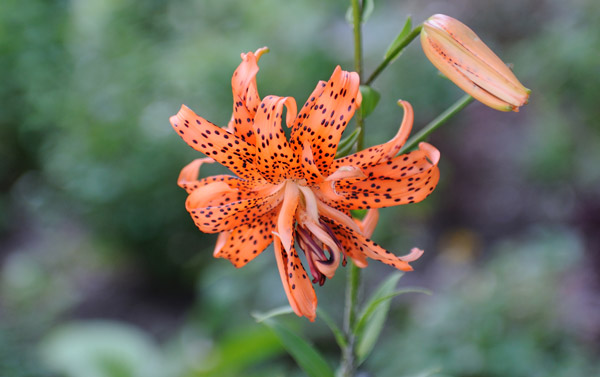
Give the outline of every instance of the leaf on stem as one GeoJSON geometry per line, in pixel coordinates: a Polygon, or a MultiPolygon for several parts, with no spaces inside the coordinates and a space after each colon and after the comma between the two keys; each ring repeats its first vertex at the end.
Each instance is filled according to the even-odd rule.
{"type": "Polygon", "coordinates": [[[399,295],[406,293],[416,292],[420,293],[431,294],[431,292],[422,288],[406,288],[399,290],[394,289],[403,274],[398,271],[386,279],[377,289],[363,309],[353,330],[357,340],[356,353],[359,365],[368,357],[379,337],[384,326],[390,307],[390,299],[399,295]]]}
{"type": "Polygon", "coordinates": [[[292,357],[309,377],[334,377],[334,373],[322,355],[310,344],[275,318],[268,318],[261,322],[273,331],[284,347],[292,357]]]}
{"type": "Polygon", "coordinates": [[[329,314],[325,311],[317,307],[317,316],[325,322],[332,332],[340,348],[340,349],[344,349],[347,345],[347,341],[343,333],[335,323],[329,314]]]}
{"type": "Polygon", "coordinates": [[[369,86],[365,85],[361,85],[360,90],[362,97],[362,102],[359,111],[361,112],[363,119],[364,119],[373,112],[376,107],[378,103],[380,98],[380,94],[376,90],[369,86]]]}
{"type": "MultiPolygon", "coordinates": [[[[361,23],[362,23],[366,22],[371,15],[374,9],[374,0],[363,0],[362,2],[361,13],[361,23]]],[[[352,25],[354,24],[353,19],[353,12],[352,5],[350,5],[346,13],[346,19],[349,24],[352,25]]]]}
{"type": "Polygon", "coordinates": [[[403,44],[406,38],[410,33],[412,29],[412,19],[409,15],[401,31],[388,48],[384,56],[384,59],[390,59],[390,61],[393,61],[399,57],[403,49],[400,48],[403,44]]]}
{"type": "Polygon", "coordinates": [[[256,321],[258,323],[265,321],[267,319],[281,315],[292,313],[293,313],[293,309],[288,305],[286,305],[271,310],[265,313],[259,312],[255,312],[251,313],[252,316],[256,321]]]}
{"type": "Polygon", "coordinates": [[[354,145],[358,139],[361,132],[361,128],[357,128],[347,137],[341,140],[338,146],[337,152],[335,158],[339,158],[347,156],[351,152],[354,145]]]}

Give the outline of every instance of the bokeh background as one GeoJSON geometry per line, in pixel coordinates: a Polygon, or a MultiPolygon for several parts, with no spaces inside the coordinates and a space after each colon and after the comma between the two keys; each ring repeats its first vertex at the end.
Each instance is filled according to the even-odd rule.
{"type": "MultiPolygon", "coordinates": [[[[352,70],[352,32],[344,17],[349,1],[52,0],[2,0],[0,12],[0,377],[302,376],[271,331],[251,318],[251,311],[265,311],[286,303],[271,249],[239,271],[226,261],[211,258],[215,236],[199,233],[184,209],[185,192],[175,185],[180,168],[199,156],[171,130],[168,119],[184,103],[216,124],[226,125],[232,106],[230,79],[242,53],[267,45],[272,51],[261,59],[258,87],[261,94],[293,95],[301,105],[319,80],[328,78],[336,65],[352,70]]],[[[448,14],[466,22],[508,63],[533,95],[520,113],[499,113],[475,102],[430,138],[442,153],[440,185],[424,203],[384,210],[374,239],[401,255],[417,245],[427,252],[399,285],[427,287],[434,295],[406,295],[392,301],[391,317],[372,357],[362,367],[363,376],[600,376],[600,121],[600,9],[596,0],[376,1],[374,12],[364,27],[366,74],[373,70],[410,13],[417,24],[436,12],[448,14]]],[[[395,103],[400,97],[413,103],[416,115],[415,129],[423,126],[462,95],[428,63],[416,42],[373,84],[383,97],[368,121],[367,145],[383,142],[395,134],[403,113],[395,103]]],[[[291,315],[285,320],[307,336],[335,366],[339,356],[333,338],[319,318],[314,324],[291,315]]],[[[339,321],[343,305],[345,270],[317,291],[321,307],[339,321]]],[[[392,271],[386,266],[374,262],[364,272],[364,298],[392,271]]]]}

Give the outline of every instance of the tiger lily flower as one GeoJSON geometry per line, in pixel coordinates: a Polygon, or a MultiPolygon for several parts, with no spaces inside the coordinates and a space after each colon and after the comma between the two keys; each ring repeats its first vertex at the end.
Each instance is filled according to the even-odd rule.
{"type": "Polygon", "coordinates": [[[317,298],[311,282],[322,284],[349,258],[359,267],[366,267],[368,258],[376,259],[401,270],[413,270],[409,264],[423,252],[415,247],[408,255],[398,257],[369,239],[377,221],[377,208],[421,201],[432,192],[439,179],[438,163],[439,151],[428,143],[421,143],[418,150],[395,157],[412,129],[413,111],[409,102],[399,101],[404,110],[404,119],[396,136],[390,141],[342,158],[334,159],[342,133],[361,102],[358,73],[344,71],[338,66],[327,82],[320,81],[299,113],[292,97],[268,96],[261,100],[256,87],[257,61],[267,48],[241,55],[242,60],[232,77],[233,115],[227,128],[221,128],[197,115],[185,105],[169,121],[188,145],[207,156],[193,161],[182,169],[177,183],[189,193],[185,205],[198,228],[205,233],[219,233],[213,256],[227,259],[238,269],[253,260],[272,243],[283,286],[290,304],[296,314],[314,320],[316,315],[317,298]],[[230,169],[235,175],[221,175],[199,178],[200,166],[214,161],[230,169]],[[370,209],[363,221],[352,218],[350,211],[354,209],[370,209]],[[292,129],[288,140],[281,126],[284,109],[286,125],[292,129]],[[299,249],[304,253],[312,279],[308,275],[298,254],[299,249]]]}
{"type": "Polygon", "coordinates": [[[421,42],[423,50],[427,57],[436,68],[463,90],[485,105],[500,111],[519,111],[519,107],[527,103],[531,91],[523,86],[505,63],[467,26],[454,18],[440,14],[436,14],[425,21],[421,30],[421,42]]]}

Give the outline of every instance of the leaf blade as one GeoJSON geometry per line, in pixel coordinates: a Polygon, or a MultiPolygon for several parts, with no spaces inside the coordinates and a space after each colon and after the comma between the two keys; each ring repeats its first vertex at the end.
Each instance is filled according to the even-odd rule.
{"type": "Polygon", "coordinates": [[[365,361],[372,350],[383,328],[389,309],[389,301],[379,305],[375,302],[380,298],[389,295],[395,288],[399,280],[404,274],[400,272],[395,272],[385,279],[378,287],[362,310],[354,327],[353,332],[357,340],[356,353],[358,365],[365,361]],[[376,310],[374,309],[378,309],[376,313],[370,313],[376,310]]]}
{"type": "Polygon", "coordinates": [[[288,305],[278,307],[264,313],[262,312],[252,312],[251,314],[257,323],[260,323],[270,318],[286,314],[293,313],[293,309],[288,305]]]}
{"type": "Polygon", "coordinates": [[[281,342],[283,346],[309,377],[334,377],[334,373],[322,355],[304,339],[278,321],[274,318],[267,318],[262,323],[270,328],[275,334],[281,342]]]}
{"type": "Polygon", "coordinates": [[[347,137],[340,141],[336,154],[336,158],[344,157],[350,153],[359,136],[361,132],[361,128],[357,128],[347,137]]]}
{"type": "Polygon", "coordinates": [[[386,51],[384,55],[384,59],[390,58],[392,61],[399,57],[402,50],[401,47],[403,43],[406,38],[410,33],[412,29],[412,20],[411,16],[408,16],[403,27],[401,31],[398,35],[390,45],[386,51]]]}
{"type": "Polygon", "coordinates": [[[347,341],[346,338],[340,329],[335,323],[329,314],[323,310],[317,307],[317,313],[318,317],[322,319],[332,331],[340,349],[344,349],[347,345],[347,341]]]}
{"type": "Polygon", "coordinates": [[[359,111],[361,112],[363,119],[372,113],[376,107],[380,99],[381,95],[376,90],[369,86],[365,85],[361,85],[360,90],[362,97],[362,102],[359,111]]]}

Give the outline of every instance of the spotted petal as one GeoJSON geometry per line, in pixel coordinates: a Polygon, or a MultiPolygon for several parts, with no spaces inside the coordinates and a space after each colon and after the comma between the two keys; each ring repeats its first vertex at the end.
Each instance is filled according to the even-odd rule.
{"type": "Polygon", "coordinates": [[[267,96],[262,102],[256,115],[253,127],[256,137],[256,167],[264,178],[268,181],[274,183],[278,183],[288,177],[288,173],[294,162],[294,156],[281,127],[281,121],[283,113],[283,107],[286,106],[286,123],[290,124],[296,118],[296,104],[294,99],[290,97],[267,96]]]}
{"type": "Polygon", "coordinates": [[[234,229],[221,233],[220,238],[220,242],[218,242],[213,255],[218,258],[226,258],[237,268],[242,267],[259,255],[273,242],[273,230],[275,230],[275,221],[278,210],[275,209],[257,218],[253,222],[239,226],[234,229]]]}
{"type": "Polygon", "coordinates": [[[224,182],[211,182],[193,191],[186,200],[186,208],[191,215],[197,227],[202,231],[208,233],[214,233],[229,230],[241,225],[247,224],[257,220],[257,218],[274,209],[282,201],[282,195],[275,189],[261,193],[253,191],[238,190],[232,188],[224,182]]]}
{"type": "Polygon", "coordinates": [[[320,190],[316,193],[322,201],[333,207],[340,209],[360,209],[379,208],[419,202],[427,197],[433,191],[439,180],[439,170],[437,166],[439,159],[439,150],[427,143],[421,143],[418,150],[392,159],[374,166],[369,166],[362,169],[366,177],[343,179],[333,182],[325,182],[320,185],[320,190]]]}
{"type": "Polygon", "coordinates": [[[404,108],[404,113],[403,120],[397,133],[391,140],[383,144],[371,147],[348,156],[335,160],[331,166],[330,173],[332,173],[344,166],[353,166],[360,167],[373,165],[390,160],[396,155],[407,140],[411,132],[414,118],[414,114],[412,106],[407,102],[401,100],[397,103],[404,108]]]}
{"type": "Polygon", "coordinates": [[[371,240],[347,227],[342,225],[339,225],[336,230],[337,233],[341,238],[346,240],[353,245],[353,252],[356,253],[358,252],[365,256],[382,262],[403,271],[411,271],[413,270],[408,261],[414,260],[415,253],[408,254],[407,258],[397,256],[377,244],[371,240]]]}
{"type": "Polygon", "coordinates": [[[314,290],[305,270],[295,249],[293,248],[287,253],[277,238],[274,243],[275,254],[279,271],[283,286],[291,307],[298,316],[306,316],[310,321],[314,321],[316,317],[317,298],[314,290]]]}
{"type": "Polygon", "coordinates": [[[317,87],[308,101],[311,105],[305,107],[292,128],[291,139],[295,139],[293,144],[298,147],[303,146],[305,141],[309,141],[317,168],[325,175],[329,172],[330,166],[335,157],[336,151],[342,134],[362,99],[359,89],[360,80],[357,73],[344,71],[338,66],[325,86],[317,87]]]}
{"type": "Polygon", "coordinates": [[[260,177],[254,165],[255,159],[255,147],[225,130],[219,127],[197,115],[190,109],[183,104],[177,115],[171,117],[170,121],[173,127],[180,135],[186,143],[196,150],[201,152],[228,168],[238,176],[245,179],[256,179],[260,177]]]}
{"type": "Polygon", "coordinates": [[[266,47],[258,49],[255,53],[249,52],[241,55],[242,61],[234,73],[231,80],[234,104],[232,119],[230,124],[234,134],[241,139],[246,141],[251,144],[255,143],[253,127],[254,116],[261,101],[258,92],[256,84],[256,74],[259,72],[258,61],[262,54],[269,51],[266,47]]]}

